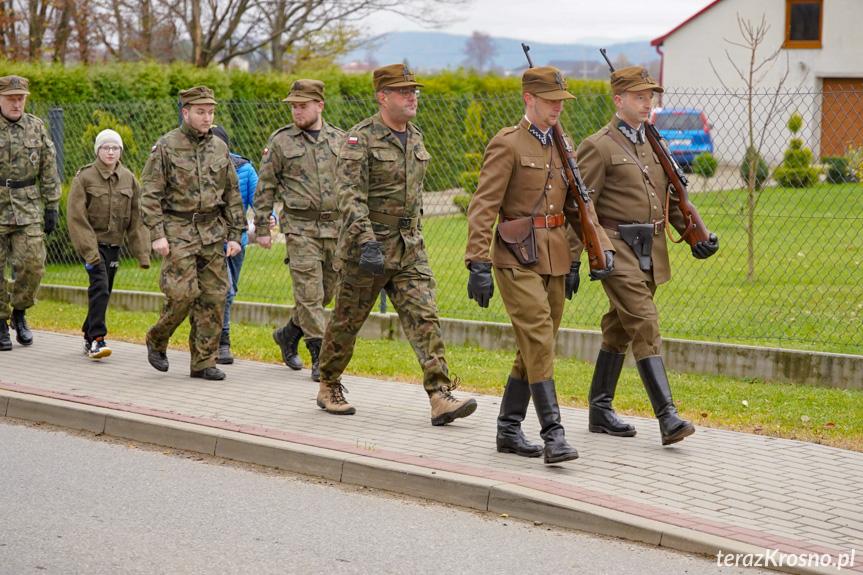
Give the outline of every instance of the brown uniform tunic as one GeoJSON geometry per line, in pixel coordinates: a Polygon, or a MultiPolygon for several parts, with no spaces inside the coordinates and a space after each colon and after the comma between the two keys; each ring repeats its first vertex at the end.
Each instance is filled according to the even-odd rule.
{"type": "MultiPolygon", "coordinates": [[[[653,299],[657,286],[668,281],[671,276],[665,232],[661,231],[653,236],[652,251],[652,270],[640,271],[638,260],[631,249],[611,227],[610,222],[629,223],[646,223],[664,220],[668,180],[655,154],[647,142],[633,144],[618,128],[620,119],[616,114],[610,123],[583,141],[577,151],[577,160],[587,188],[594,191],[593,200],[600,222],[607,226],[606,233],[615,247],[615,268],[611,276],[602,282],[611,304],[609,312],[602,319],[603,349],[616,353],[624,353],[631,342],[636,360],[659,354],[661,343],[657,312],[653,299]],[[618,141],[627,146],[647,169],[657,188],[653,187],[629,154],[623,149],[618,141]],[[609,132],[618,140],[612,139],[609,132]]],[[[686,230],[676,195],[671,195],[669,207],[669,222],[680,232],[686,230]]]]}
{"type": "MultiPolygon", "coordinates": [[[[479,183],[468,210],[468,240],[464,262],[492,262],[498,288],[513,325],[519,350],[512,369],[512,375],[532,383],[553,379],[553,342],[562,316],[564,297],[564,277],[569,271],[572,260],[579,258],[582,248],[580,241],[571,246],[565,226],[535,229],[539,261],[532,267],[522,267],[493,228],[497,216],[529,216],[539,201],[538,217],[564,213],[570,225],[581,235],[581,229],[576,209],[562,176],[562,159],[552,145],[544,146],[528,131],[529,123],[524,117],[518,125],[501,130],[491,141],[485,151],[479,183]]],[[[604,250],[614,250],[608,238],[600,231],[600,241],[604,250]]],[[[591,211],[591,216],[596,222],[596,214],[591,211]]]]}

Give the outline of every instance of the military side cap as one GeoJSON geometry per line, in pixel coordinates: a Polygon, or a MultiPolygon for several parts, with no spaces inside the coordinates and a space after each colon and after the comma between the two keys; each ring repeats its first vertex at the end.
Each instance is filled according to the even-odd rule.
{"type": "Polygon", "coordinates": [[[29,95],[28,87],[29,81],[27,78],[15,75],[0,77],[0,95],[29,95]]]}
{"type": "Polygon", "coordinates": [[[307,102],[312,101],[323,102],[325,85],[322,81],[307,79],[301,79],[295,81],[292,85],[288,96],[281,101],[286,102],[307,102]]]}
{"type": "Polygon", "coordinates": [[[387,88],[424,87],[424,85],[415,81],[415,76],[408,66],[404,64],[392,64],[374,70],[373,75],[374,90],[377,92],[387,88]]]}
{"type": "Polygon", "coordinates": [[[212,90],[205,86],[198,86],[185,90],[180,90],[179,93],[180,100],[182,105],[203,104],[217,104],[212,90]]]}
{"type": "Polygon", "coordinates": [[[638,91],[650,89],[661,93],[665,90],[657,84],[650,75],[647,69],[639,66],[615,70],[611,75],[611,83],[613,94],[618,95],[626,91],[638,91]]]}
{"type": "Polygon", "coordinates": [[[527,69],[523,74],[522,79],[522,89],[523,93],[530,93],[548,100],[556,100],[575,99],[575,97],[567,91],[567,81],[559,69],[549,66],[537,67],[527,69]]]}

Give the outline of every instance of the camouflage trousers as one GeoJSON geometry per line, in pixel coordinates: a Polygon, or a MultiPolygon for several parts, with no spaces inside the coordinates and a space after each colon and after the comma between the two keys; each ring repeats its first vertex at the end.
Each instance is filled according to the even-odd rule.
{"type": "Polygon", "coordinates": [[[165,296],[159,319],[147,332],[147,339],[153,348],[160,351],[166,350],[170,337],[188,315],[190,325],[189,344],[191,355],[191,369],[196,371],[215,366],[226,298],[229,286],[225,251],[223,242],[205,245],[198,240],[178,246],[171,242],[169,255],[164,257],[161,268],[160,287],[165,296]]]}
{"type": "Polygon", "coordinates": [[[387,269],[383,276],[376,277],[359,268],[354,262],[343,262],[336,291],[334,308],[325,332],[320,359],[321,383],[337,383],[352,357],[358,333],[378,299],[380,291],[384,290],[398,313],[405,334],[413,348],[424,374],[423,381],[424,388],[430,395],[441,387],[450,385],[443,341],[435,299],[436,284],[428,261],[422,261],[398,270],[387,269]]]}
{"type": "Polygon", "coordinates": [[[36,304],[36,295],[45,272],[46,253],[43,232],[39,223],[23,225],[0,225],[0,319],[5,320],[11,317],[12,309],[26,310],[36,304]],[[12,269],[14,280],[6,276],[8,265],[12,269]]]}
{"type": "Polygon", "coordinates": [[[285,262],[289,264],[294,294],[295,306],[292,318],[293,323],[303,329],[305,341],[323,338],[326,325],[324,309],[333,299],[338,276],[334,266],[336,239],[312,237],[290,233],[286,238],[287,257],[285,262]]]}

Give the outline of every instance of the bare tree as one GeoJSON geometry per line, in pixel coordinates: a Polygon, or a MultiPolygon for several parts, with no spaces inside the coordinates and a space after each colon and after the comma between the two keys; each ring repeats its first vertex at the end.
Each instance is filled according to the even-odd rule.
{"type": "Polygon", "coordinates": [[[465,44],[465,50],[467,57],[464,62],[467,67],[482,72],[492,65],[494,57],[497,53],[497,48],[495,43],[491,36],[475,30],[465,44]]]}
{"type": "Polygon", "coordinates": [[[633,65],[627,55],[623,51],[615,58],[614,63],[615,69],[620,69],[633,66],[633,65]]]}
{"type": "Polygon", "coordinates": [[[749,160],[746,173],[748,195],[745,203],[736,210],[747,217],[744,225],[747,235],[748,261],[747,279],[754,282],[757,278],[755,268],[755,214],[760,196],[762,185],[760,173],[762,160],[760,151],[767,133],[767,128],[781,108],[783,89],[790,73],[790,67],[786,53],[785,69],[775,86],[771,86],[769,91],[770,99],[765,113],[761,115],[764,123],[757,129],[754,110],[756,88],[763,83],[778,62],[781,51],[781,46],[762,59],[758,59],[758,51],[764,42],[770,27],[766,22],[766,16],[762,15],[760,24],[755,25],[752,21],[742,19],[738,13],[737,18],[742,40],[738,41],[724,40],[730,45],[743,48],[748,57],[748,62],[741,66],[736,63],[727,49],[725,51],[726,57],[744,85],[743,93],[729,87],[718,72],[711,59],[709,60],[714,73],[722,85],[727,91],[747,104],[748,147],[745,161],[749,160]]]}

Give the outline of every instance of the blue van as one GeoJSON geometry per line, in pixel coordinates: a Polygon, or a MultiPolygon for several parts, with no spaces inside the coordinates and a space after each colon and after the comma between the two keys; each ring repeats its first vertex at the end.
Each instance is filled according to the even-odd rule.
{"type": "Polygon", "coordinates": [[[687,108],[658,108],[652,112],[652,121],[661,135],[667,142],[672,153],[679,164],[683,167],[689,167],[697,156],[703,153],[713,153],[713,145],[710,133],[710,127],[702,110],[687,108]]]}

